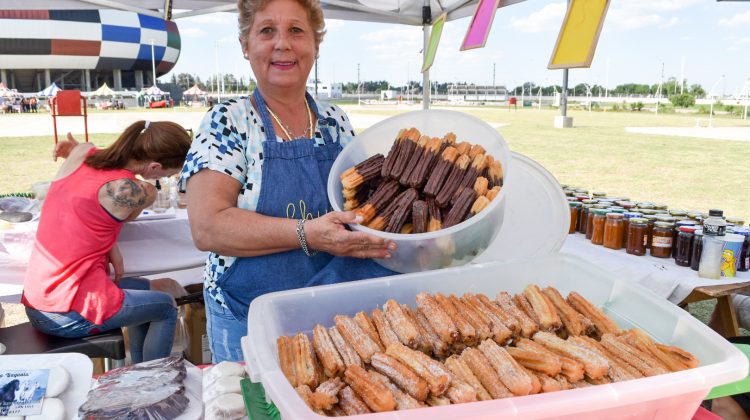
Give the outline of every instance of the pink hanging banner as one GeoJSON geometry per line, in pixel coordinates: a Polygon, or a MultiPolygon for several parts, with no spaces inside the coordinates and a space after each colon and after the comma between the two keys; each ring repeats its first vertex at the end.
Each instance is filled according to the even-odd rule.
{"type": "Polygon", "coordinates": [[[461,47],[460,51],[476,48],[480,48],[485,46],[500,0],[479,0],[478,4],[471,23],[468,29],[461,47]]]}

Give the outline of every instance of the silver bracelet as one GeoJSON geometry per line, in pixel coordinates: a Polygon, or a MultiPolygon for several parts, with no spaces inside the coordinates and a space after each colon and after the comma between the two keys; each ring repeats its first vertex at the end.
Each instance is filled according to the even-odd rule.
{"type": "Polygon", "coordinates": [[[304,225],[306,221],[305,219],[297,219],[296,231],[299,242],[301,247],[303,251],[308,257],[312,257],[318,254],[318,251],[310,251],[307,244],[306,236],[304,230],[304,225]]]}

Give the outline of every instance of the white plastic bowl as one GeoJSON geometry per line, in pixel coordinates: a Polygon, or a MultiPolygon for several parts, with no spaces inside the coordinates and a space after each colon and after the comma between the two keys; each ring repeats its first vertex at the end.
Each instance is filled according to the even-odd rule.
{"type": "MultiPolygon", "coordinates": [[[[340,173],[378,153],[387,155],[400,129],[415,127],[426,136],[441,137],[450,132],[456,133],[458,141],[465,141],[483,146],[488,153],[501,163],[504,175],[507,179],[511,159],[509,148],[497,130],[478,118],[459,112],[444,110],[425,110],[410,112],[389,118],[369,128],[347,145],[333,164],[328,180],[327,189],[330,202],[334,211],[343,211],[343,201],[340,173]]],[[[351,225],[352,229],[395,241],[398,247],[390,259],[375,259],[381,265],[396,272],[408,273],[462,265],[469,262],[486,249],[496,236],[502,225],[505,208],[505,195],[502,191],[485,210],[464,222],[441,231],[416,234],[394,234],[371,229],[361,225],[351,225]]]]}

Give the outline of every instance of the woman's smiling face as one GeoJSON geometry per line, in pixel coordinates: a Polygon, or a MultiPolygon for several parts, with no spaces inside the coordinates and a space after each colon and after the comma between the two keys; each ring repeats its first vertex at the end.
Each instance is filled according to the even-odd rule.
{"type": "Polygon", "coordinates": [[[294,0],[273,0],[263,9],[258,11],[249,32],[244,40],[243,47],[247,54],[252,68],[259,85],[282,89],[289,88],[305,88],[309,74],[317,54],[314,30],[311,24],[307,10],[294,0]]]}

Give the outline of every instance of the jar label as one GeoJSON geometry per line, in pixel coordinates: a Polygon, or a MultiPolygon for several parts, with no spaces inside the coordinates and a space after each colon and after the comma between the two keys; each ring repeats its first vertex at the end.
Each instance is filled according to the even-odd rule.
{"type": "Polygon", "coordinates": [[[660,237],[654,236],[652,240],[652,246],[659,247],[670,248],[672,245],[672,238],[670,237],[660,237]]]}

